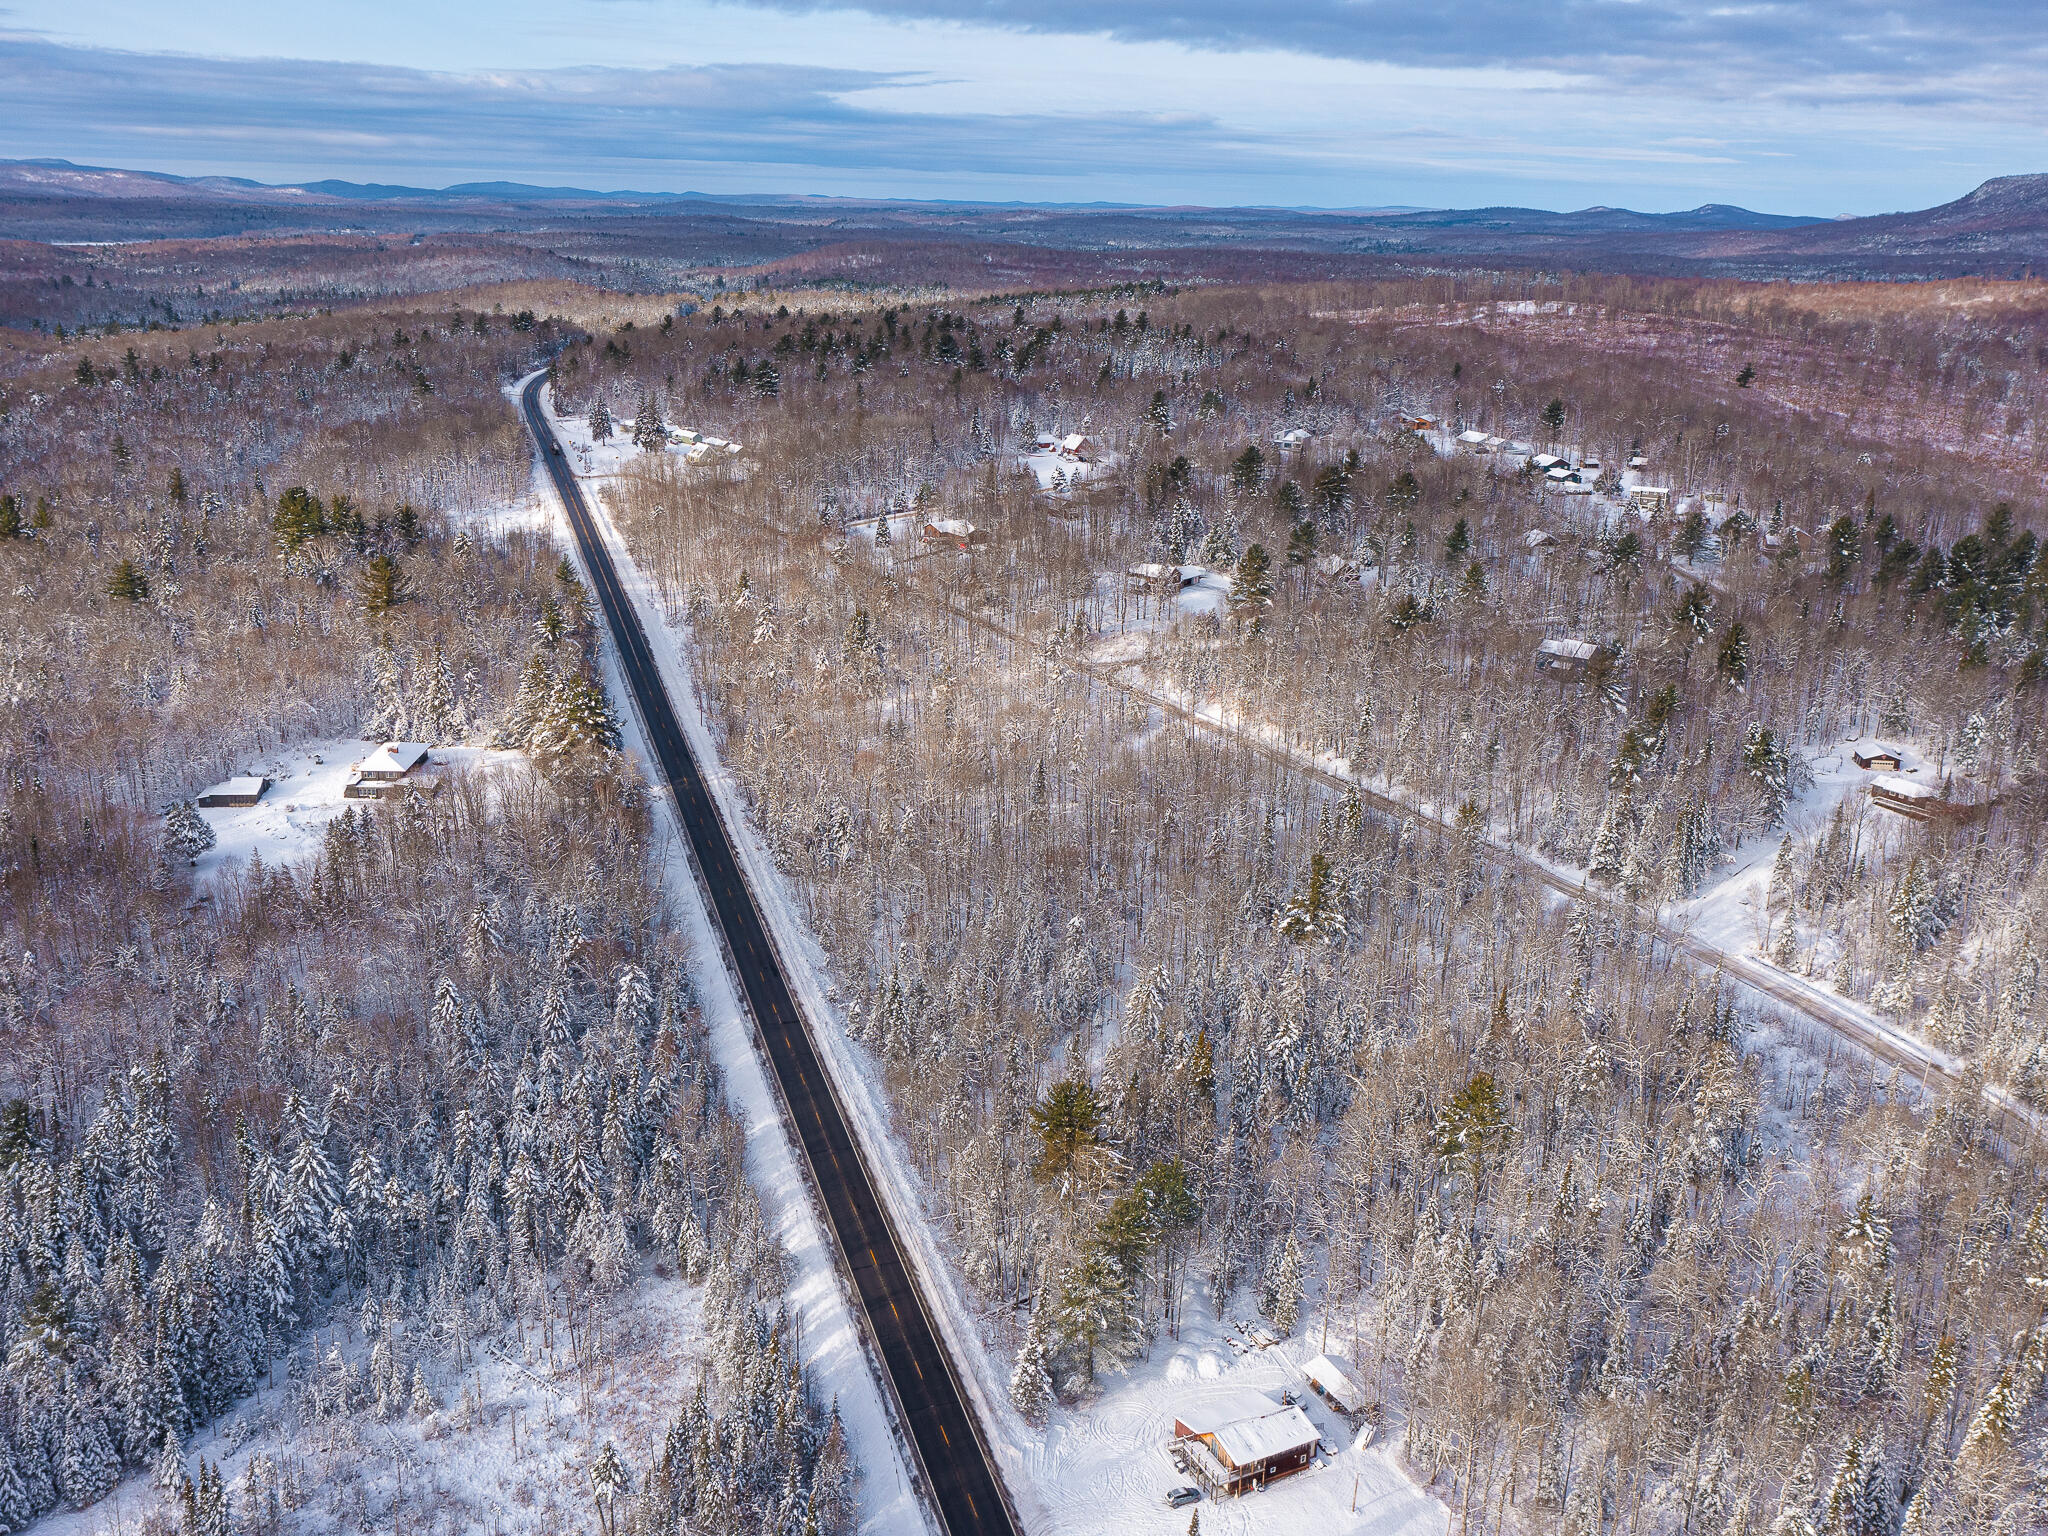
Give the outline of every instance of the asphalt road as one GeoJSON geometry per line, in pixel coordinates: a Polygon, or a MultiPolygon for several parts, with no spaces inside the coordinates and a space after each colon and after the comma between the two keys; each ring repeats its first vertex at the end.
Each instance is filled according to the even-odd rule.
{"type": "Polygon", "coordinates": [[[951,1536],[1017,1531],[955,1373],[936,1335],[804,1019],[796,1005],[761,915],[674,711],[641,624],[538,401],[544,380],[536,377],[521,393],[522,410],[561,499],[616,645],[621,667],[711,898],[712,909],[861,1307],[881,1357],[937,1507],[951,1536]]]}

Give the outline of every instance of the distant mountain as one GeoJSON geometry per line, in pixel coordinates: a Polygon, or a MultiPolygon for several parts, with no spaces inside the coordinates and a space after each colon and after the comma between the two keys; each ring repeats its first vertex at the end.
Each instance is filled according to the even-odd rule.
{"type": "Polygon", "coordinates": [[[1706,260],[1719,270],[1786,268],[1808,276],[1930,276],[1980,274],[2007,276],[2048,267],[2048,173],[1993,178],[1959,199],[1929,209],[1833,221],[1786,230],[1724,233],[1684,244],[1682,254],[1706,260]]]}
{"type": "Polygon", "coordinates": [[[511,240],[548,231],[549,255],[572,230],[590,234],[600,223],[652,260],[669,259],[716,227],[717,248],[739,264],[835,241],[950,242],[1109,254],[1156,250],[1167,269],[1211,266],[1171,252],[1231,251],[1235,270],[1250,270],[1259,252],[1325,256],[1328,274],[1413,261],[1774,278],[2000,276],[2048,267],[2048,175],[2002,176],[1939,208],[1852,219],[1770,214],[1722,203],[1662,214],[1599,205],[1565,212],[1528,208],[1208,208],[609,191],[504,181],[469,182],[437,189],[331,179],[281,187],[233,177],[190,177],[47,160],[0,161],[0,235],[45,242],[209,237],[229,234],[494,232],[511,240]]]}

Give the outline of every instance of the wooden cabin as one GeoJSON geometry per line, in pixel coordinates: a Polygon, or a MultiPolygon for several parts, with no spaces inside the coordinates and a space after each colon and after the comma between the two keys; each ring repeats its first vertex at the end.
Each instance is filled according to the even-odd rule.
{"type": "Polygon", "coordinates": [[[1301,1407],[1281,1404],[1262,1393],[1247,1390],[1228,1393],[1175,1414],[1174,1439],[1196,1475],[1221,1493],[1242,1494],[1311,1466],[1321,1437],[1301,1407]]]}

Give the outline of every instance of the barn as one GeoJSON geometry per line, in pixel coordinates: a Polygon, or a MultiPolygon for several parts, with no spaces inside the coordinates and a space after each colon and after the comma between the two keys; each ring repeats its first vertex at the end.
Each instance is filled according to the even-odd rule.
{"type": "Polygon", "coordinates": [[[1309,1467],[1320,1444],[1319,1433],[1299,1406],[1282,1405],[1261,1392],[1245,1390],[1224,1394],[1176,1413],[1174,1438],[1196,1475],[1218,1491],[1238,1495],[1309,1467]]]}

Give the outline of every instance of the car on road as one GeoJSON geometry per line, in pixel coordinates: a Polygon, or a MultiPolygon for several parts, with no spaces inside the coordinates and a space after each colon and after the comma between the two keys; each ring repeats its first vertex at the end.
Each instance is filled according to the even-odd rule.
{"type": "Polygon", "coordinates": [[[550,441],[549,447],[552,452],[558,456],[563,455],[563,449],[558,441],[550,441]]]}
{"type": "Polygon", "coordinates": [[[1184,1485],[1170,1490],[1165,1496],[1165,1501],[1169,1507],[1177,1509],[1200,1501],[1202,1495],[1200,1489],[1191,1485],[1184,1485]]]}

